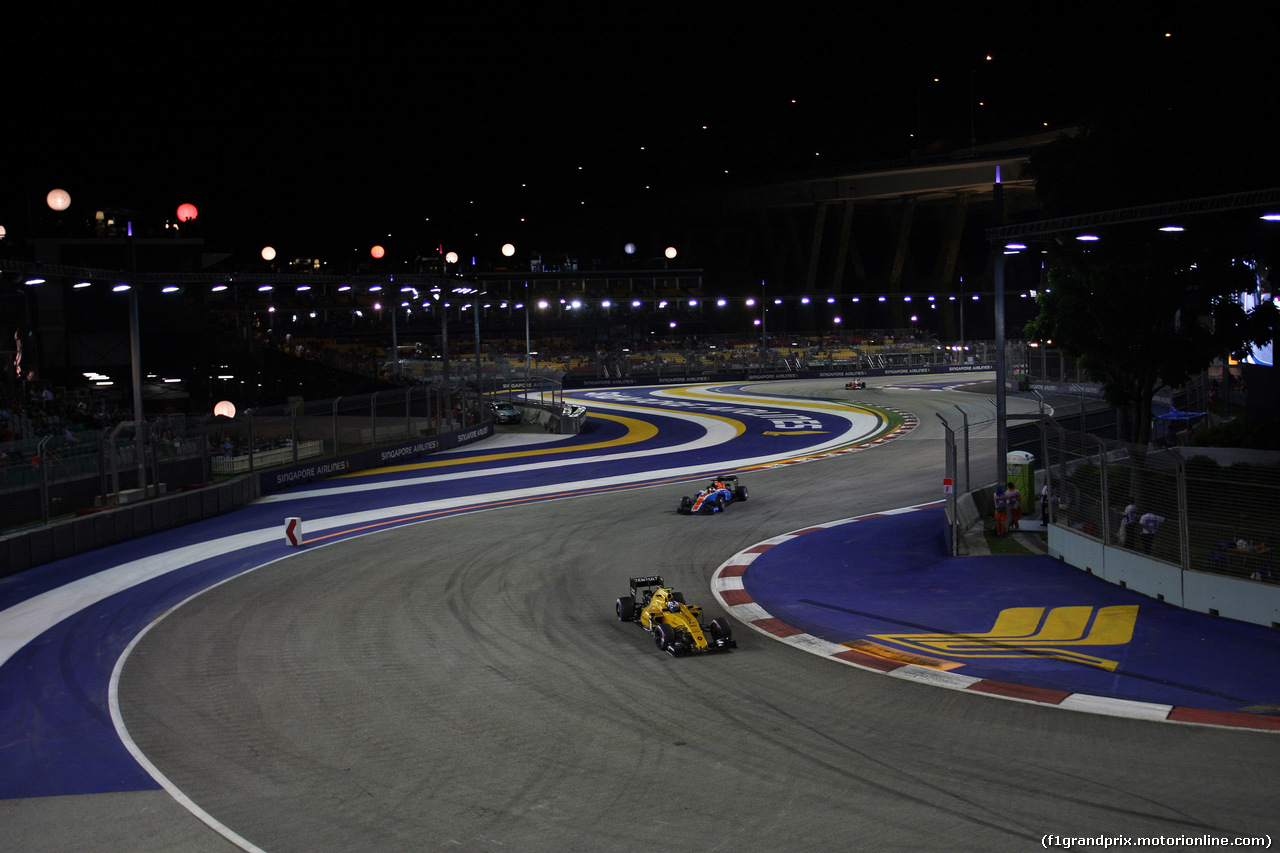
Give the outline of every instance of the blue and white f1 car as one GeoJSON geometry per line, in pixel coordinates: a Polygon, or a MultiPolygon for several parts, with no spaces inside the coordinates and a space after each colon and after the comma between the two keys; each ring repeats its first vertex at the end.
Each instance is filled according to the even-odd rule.
{"type": "Polygon", "coordinates": [[[747,497],[747,488],[740,484],[737,475],[723,475],[718,477],[695,495],[682,497],[677,512],[685,515],[718,513],[734,501],[745,501],[747,497]]]}

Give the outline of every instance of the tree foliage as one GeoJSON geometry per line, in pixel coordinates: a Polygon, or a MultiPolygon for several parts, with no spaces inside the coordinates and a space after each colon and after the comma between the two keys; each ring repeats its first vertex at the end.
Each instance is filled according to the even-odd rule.
{"type": "Polygon", "coordinates": [[[1084,249],[1074,241],[1051,249],[1047,265],[1047,291],[1038,296],[1039,315],[1025,328],[1029,339],[1051,341],[1075,358],[1091,380],[1101,383],[1107,402],[1126,414],[1126,439],[1143,444],[1149,439],[1152,398],[1164,387],[1180,387],[1225,354],[1242,355],[1251,346],[1274,338],[1276,310],[1271,302],[1248,314],[1233,297],[1258,286],[1254,267],[1221,248],[1196,244],[1152,245],[1115,236],[1084,249]]]}
{"type": "MultiPolygon", "coordinates": [[[[1103,386],[1107,400],[1127,415],[1127,438],[1144,444],[1150,434],[1151,398],[1163,387],[1178,387],[1227,354],[1242,355],[1249,346],[1274,340],[1277,309],[1269,302],[1249,316],[1233,297],[1255,288],[1276,260],[1276,232],[1259,230],[1257,212],[1197,216],[1186,232],[1175,236],[1158,232],[1153,222],[1108,227],[1099,243],[1079,243],[1069,234],[1049,252],[1046,265],[1047,292],[1039,297],[1040,314],[1026,329],[1031,339],[1050,340],[1076,358],[1089,377],[1103,386]]],[[[1102,114],[1078,133],[1034,150],[1027,168],[1048,218],[1111,211],[1280,186],[1280,163],[1262,142],[1275,121],[1273,111],[1258,111],[1256,91],[1222,85],[1214,75],[1198,74],[1156,100],[1133,98],[1102,114]]]]}

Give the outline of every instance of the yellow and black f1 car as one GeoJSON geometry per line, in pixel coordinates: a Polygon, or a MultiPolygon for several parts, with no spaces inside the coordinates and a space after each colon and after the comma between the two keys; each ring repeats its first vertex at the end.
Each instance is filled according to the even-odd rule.
{"type": "Polygon", "coordinates": [[[630,577],[629,594],[616,600],[616,612],[620,621],[638,623],[652,634],[658,648],[675,656],[697,652],[720,651],[736,648],[728,620],[723,618],[712,619],[707,625],[702,624],[702,607],[686,605],[683,594],[665,586],[662,576],[630,577]]]}

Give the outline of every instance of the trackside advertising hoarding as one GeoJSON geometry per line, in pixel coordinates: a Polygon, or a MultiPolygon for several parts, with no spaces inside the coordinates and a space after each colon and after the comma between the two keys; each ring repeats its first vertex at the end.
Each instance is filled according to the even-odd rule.
{"type": "Polygon", "coordinates": [[[479,425],[451,433],[380,447],[288,468],[274,469],[259,475],[259,493],[264,494],[302,484],[367,469],[405,463],[444,450],[464,446],[492,435],[494,430],[493,421],[487,421],[479,425]]]}

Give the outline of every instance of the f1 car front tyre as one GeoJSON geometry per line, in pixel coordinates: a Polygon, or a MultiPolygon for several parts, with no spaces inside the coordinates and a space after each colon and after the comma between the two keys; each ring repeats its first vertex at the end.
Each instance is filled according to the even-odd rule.
{"type": "Polygon", "coordinates": [[[727,641],[732,639],[732,633],[731,628],[727,620],[717,618],[712,620],[709,625],[711,633],[714,639],[727,641]]]}
{"type": "Polygon", "coordinates": [[[654,626],[654,631],[655,643],[658,649],[672,653],[674,655],[676,649],[677,639],[677,633],[674,627],[661,623],[654,626]]]}
{"type": "Polygon", "coordinates": [[[619,620],[625,622],[632,621],[635,613],[635,604],[634,599],[627,597],[622,597],[617,600],[616,605],[616,611],[619,620]]]}

